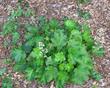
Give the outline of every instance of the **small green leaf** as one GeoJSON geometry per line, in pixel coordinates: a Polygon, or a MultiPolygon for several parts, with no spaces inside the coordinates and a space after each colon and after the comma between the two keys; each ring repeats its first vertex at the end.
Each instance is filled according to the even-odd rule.
{"type": "Polygon", "coordinates": [[[76,22],[72,20],[66,20],[64,23],[64,25],[68,28],[66,29],[71,30],[75,28],[76,24],[76,22]]]}
{"type": "Polygon", "coordinates": [[[104,49],[104,48],[99,45],[95,46],[93,46],[92,51],[94,55],[102,57],[103,55],[104,57],[104,52],[105,54],[104,49]]]}
{"type": "Polygon", "coordinates": [[[38,58],[38,59],[43,57],[43,55],[42,51],[38,48],[34,48],[32,53],[31,54],[32,57],[34,58],[38,58]]]}
{"type": "Polygon", "coordinates": [[[78,13],[79,17],[81,17],[85,19],[85,20],[89,20],[91,18],[91,14],[88,12],[78,9],[78,13]]]}
{"type": "Polygon", "coordinates": [[[47,21],[45,16],[40,16],[38,20],[39,24],[37,25],[39,25],[39,29],[42,30],[46,29],[45,28],[45,24],[47,24],[47,21]]]}
{"type": "Polygon", "coordinates": [[[15,12],[15,16],[18,17],[19,17],[23,15],[23,8],[22,10],[21,6],[18,6],[17,10],[15,12]]]}
{"type": "Polygon", "coordinates": [[[68,72],[69,72],[74,68],[73,64],[69,63],[62,63],[59,65],[59,69],[62,71],[64,71],[64,70],[68,72]]]}
{"type": "Polygon", "coordinates": [[[12,10],[11,14],[9,18],[11,20],[13,20],[17,17],[19,17],[23,15],[23,11],[22,7],[18,4],[17,5],[17,9],[16,10],[12,10]]]}
{"type": "Polygon", "coordinates": [[[19,4],[20,3],[24,0],[18,0],[19,4]]]}
{"type": "Polygon", "coordinates": [[[65,66],[65,70],[68,72],[70,72],[74,67],[74,65],[70,63],[67,63],[65,66]]]}
{"type": "Polygon", "coordinates": [[[47,67],[49,65],[54,65],[54,62],[51,56],[47,58],[46,63],[47,67]]]}
{"type": "Polygon", "coordinates": [[[5,77],[2,81],[2,87],[0,88],[13,88],[13,84],[11,78],[9,77],[5,77]]]}
{"type": "Polygon", "coordinates": [[[12,43],[15,44],[16,44],[20,37],[20,34],[18,32],[14,32],[13,34],[12,32],[12,43]]]}
{"type": "Polygon", "coordinates": [[[31,37],[32,39],[34,35],[32,33],[28,32],[26,32],[24,38],[27,40],[31,39],[31,37]]]}
{"type": "Polygon", "coordinates": [[[58,28],[59,24],[59,22],[54,18],[50,20],[49,23],[50,28],[53,29],[58,28]]]}
{"type": "Polygon", "coordinates": [[[82,23],[82,31],[86,32],[90,34],[91,32],[91,28],[90,30],[89,24],[88,26],[85,22],[83,25],[82,23]]]}
{"type": "Polygon", "coordinates": [[[74,65],[76,64],[76,61],[73,59],[75,58],[73,54],[69,53],[68,56],[68,62],[74,65]]]}
{"type": "Polygon", "coordinates": [[[1,68],[0,71],[0,76],[1,76],[5,73],[7,69],[5,68],[1,68]]]}
{"type": "Polygon", "coordinates": [[[64,61],[65,61],[66,58],[65,57],[63,53],[64,52],[60,52],[56,54],[55,55],[55,60],[56,62],[60,62],[60,63],[64,61]]]}
{"type": "Polygon", "coordinates": [[[85,31],[84,33],[83,31],[82,37],[86,45],[88,50],[91,50],[93,45],[94,45],[94,41],[90,33],[87,32],[89,31],[85,31]]]}
{"type": "Polygon", "coordinates": [[[16,30],[18,26],[16,22],[12,21],[7,21],[3,26],[3,34],[6,34],[4,35],[11,33],[13,33],[15,30],[16,32],[16,30]]]}
{"type": "Polygon", "coordinates": [[[33,13],[32,9],[28,8],[26,12],[24,13],[25,17],[29,17],[33,15],[33,13]]]}
{"type": "Polygon", "coordinates": [[[98,81],[103,78],[102,77],[97,71],[93,71],[91,72],[92,74],[92,78],[98,81]]]}
{"type": "Polygon", "coordinates": [[[90,2],[92,0],[78,0],[78,3],[85,4],[90,2]]]}
{"type": "Polygon", "coordinates": [[[59,70],[63,71],[64,69],[65,71],[65,63],[61,63],[60,65],[59,63],[59,70]]]}

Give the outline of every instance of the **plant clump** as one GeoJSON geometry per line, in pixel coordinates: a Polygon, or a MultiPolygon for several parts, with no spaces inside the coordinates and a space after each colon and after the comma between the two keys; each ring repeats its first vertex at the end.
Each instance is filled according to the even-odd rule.
{"type": "MultiPolygon", "coordinates": [[[[104,51],[102,47],[98,48],[91,34],[91,32],[90,27],[86,24],[79,24],[76,20],[68,19],[60,20],[60,21],[54,18],[53,18],[49,20],[47,19],[43,16],[39,17],[38,24],[33,24],[29,22],[25,24],[21,25],[18,19],[23,16],[26,17],[22,8],[23,7],[19,7],[18,10],[12,12],[15,12],[9,16],[12,17],[4,24],[2,34],[5,35],[12,35],[12,40],[11,44],[13,47],[11,51],[10,57],[15,63],[14,68],[16,71],[20,71],[25,74],[26,78],[29,80],[37,80],[37,82],[44,84],[46,84],[53,81],[55,82],[56,88],[63,88],[63,86],[67,83],[83,84],[84,83],[91,77],[98,79],[100,79],[100,78],[99,74],[95,71],[92,58],[97,55],[102,56],[104,51]],[[24,41],[22,43],[18,44],[21,36],[19,31],[21,27],[22,28],[24,29],[24,38],[23,36],[24,41]],[[18,14],[16,16],[16,13],[20,13],[18,14]]],[[[30,9],[26,10],[30,12],[26,13],[31,13],[30,9]]]]}

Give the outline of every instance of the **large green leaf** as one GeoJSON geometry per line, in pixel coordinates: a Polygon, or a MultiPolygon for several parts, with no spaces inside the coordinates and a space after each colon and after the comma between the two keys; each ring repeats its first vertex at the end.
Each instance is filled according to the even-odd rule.
{"type": "Polygon", "coordinates": [[[70,39],[73,39],[77,41],[82,42],[82,37],[80,31],[76,30],[72,30],[70,35],[70,39]]]}
{"type": "MultiPolygon", "coordinates": [[[[37,43],[43,40],[43,37],[37,36],[33,36],[32,39],[30,35],[30,39],[27,40],[25,43],[26,46],[32,46],[32,47],[36,45],[37,44],[39,44],[37,43]]],[[[29,38],[29,35],[28,37],[29,38]]]]}
{"type": "Polygon", "coordinates": [[[14,66],[14,68],[13,66],[14,71],[24,72],[24,71],[28,66],[25,61],[20,61],[22,62],[17,62],[14,66]]]}
{"type": "Polygon", "coordinates": [[[65,35],[63,30],[58,29],[58,30],[55,31],[54,34],[53,38],[51,38],[52,43],[55,48],[56,46],[58,50],[62,49],[66,44],[66,42],[67,36],[65,35]]]}
{"type": "Polygon", "coordinates": [[[30,24],[26,24],[28,25],[25,25],[27,31],[34,34],[37,34],[38,30],[38,28],[34,25],[30,24]]]}
{"type": "Polygon", "coordinates": [[[34,34],[29,32],[26,32],[24,38],[27,40],[32,39],[34,36],[34,34]]]}
{"type": "MultiPolygon", "coordinates": [[[[76,58],[81,54],[79,52],[81,48],[82,47],[81,42],[77,41],[73,39],[70,39],[68,42],[68,47],[67,45],[68,51],[68,57],[72,59],[73,57],[76,58]]],[[[74,61],[73,60],[73,62],[74,62],[74,61]]]]}
{"type": "Polygon", "coordinates": [[[72,80],[71,78],[72,82],[74,82],[76,84],[82,84],[89,79],[89,74],[90,74],[89,70],[85,68],[85,67],[81,65],[82,66],[77,66],[79,67],[75,68],[73,75],[72,73],[72,80]]]}
{"type": "Polygon", "coordinates": [[[12,50],[11,56],[13,60],[14,58],[15,62],[19,62],[25,59],[26,57],[26,56],[25,52],[21,49],[16,49],[12,50]]]}
{"type": "Polygon", "coordinates": [[[34,35],[29,35],[31,34],[24,36],[28,39],[27,40],[22,46],[23,50],[27,53],[30,53],[36,44],[39,44],[37,43],[43,40],[43,38],[39,36],[31,37],[34,35]]]}
{"type": "Polygon", "coordinates": [[[33,46],[26,44],[25,43],[22,47],[23,49],[26,53],[27,54],[28,54],[32,51],[33,47],[33,46]]]}
{"type": "Polygon", "coordinates": [[[63,86],[64,86],[67,81],[68,83],[69,76],[68,78],[68,73],[64,71],[59,71],[58,74],[56,82],[55,80],[56,84],[56,88],[63,88],[63,86]]]}
{"type": "Polygon", "coordinates": [[[56,79],[58,71],[56,67],[50,66],[48,66],[45,70],[46,81],[49,82],[56,79]]]}
{"type": "Polygon", "coordinates": [[[26,72],[26,76],[28,80],[33,80],[35,77],[35,73],[33,69],[34,68],[29,67],[31,68],[28,67],[25,71],[26,72]]]}

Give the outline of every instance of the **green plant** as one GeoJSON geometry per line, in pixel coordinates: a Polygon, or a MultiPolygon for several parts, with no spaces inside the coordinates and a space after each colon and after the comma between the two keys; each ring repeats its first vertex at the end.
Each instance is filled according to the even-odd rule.
{"type": "Polygon", "coordinates": [[[91,75],[94,79],[98,81],[99,80],[102,78],[102,75],[99,75],[101,74],[95,71],[92,71],[92,75],[91,75]]]}
{"type": "Polygon", "coordinates": [[[84,4],[87,3],[88,3],[92,0],[78,0],[78,3],[84,4]]]}
{"type": "Polygon", "coordinates": [[[2,87],[0,88],[13,88],[13,84],[11,78],[9,77],[5,77],[2,81],[2,87]]]}
{"type": "Polygon", "coordinates": [[[98,46],[94,43],[94,39],[92,37],[90,29],[88,25],[86,24],[79,24],[77,21],[69,19],[65,19],[64,21],[58,21],[58,20],[54,18],[50,20],[47,19],[43,16],[39,17],[38,24],[36,25],[32,24],[28,22],[25,24],[21,25],[18,20],[20,16],[25,16],[27,15],[23,14],[16,17],[16,18],[9,20],[5,23],[3,29],[3,33],[4,35],[9,34],[13,36],[14,46],[12,50],[11,51],[11,56],[10,56],[15,63],[14,68],[16,70],[23,72],[28,80],[35,80],[35,79],[40,83],[41,83],[45,84],[50,82],[53,81],[55,82],[56,88],[61,88],[67,83],[83,84],[84,82],[88,80],[90,76],[97,79],[97,77],[96,77],[91,72],[95,70],[94,68],[92,59],[91,59],[95,54],[97,55],[101,54],[102,56],[103,54],[102,50],[94,48],[94,47],[98,46]],[[22,27],[24,31],[24,35],[22,43],[19,46],[17,40],[18,38],[19,40],[20,36],[19,29],[22,27]],[[14,24],[11,24],[12,21],[13,22],[14,20],[14,24]],[[99,53],[97,54],[97,49],[99,53]]]}
{"type": "Polygon", "coordinates": [[[5,68],[1,68],[0,71],[0,76],[1,76],[5,73],[7,69],[5,68]]]}
{"type": "Polygon", "coordinates": [[[81,17],[85,19],[86,20],[90,19],[91,18],[91,14],[89,12],[85,11],[82,10],[78,8],[78,13],[79,17],[81,17]]]}

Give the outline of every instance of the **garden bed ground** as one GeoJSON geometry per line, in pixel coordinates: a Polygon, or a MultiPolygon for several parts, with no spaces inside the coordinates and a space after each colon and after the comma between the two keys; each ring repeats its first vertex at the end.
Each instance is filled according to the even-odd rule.
{"type": "MultiPolygon", "coordinates": [[[[69,84],[70,85],[65,86],[65,88],[109,88],[110,86],[110,0],[91,0],[93,1],[89,4],[85,5],[80,5],[81,8],[86,10],[90,12],[92,16],[92,18],[86,21],[91,27],[92,30],[91,30],[94,36],[94,39],[102,44],[103,47],[104,45],[105,51],[105,56],[102,58],[95,58],[96,69],[103,75],[103,78],[98,82],[97,82],[93,80],[89,80],[86,84],[82,86],[78,86],[69,84]]],[[[59,19],[63,16],[67,16],[71,18],[79,20],[79,22],[84,22],[85,20],[77,16],[77,9],[78,7],[75,1],[77,0],[29,0],[31,7],[35,10],[36,18],[35,20],[37,20],[37,17],[41,15],[45,15],[48,18],[55,17],[59,19]]],[[[5,75],[8,75],[9,73],[13,75],[14,88],[54,88],[52,84],[44,86],[45,85],[38,85],[34,82],[27,82],[23,77],[23,75],[13,72],[12,69],[11,65],[5,65],[3,62],[6,57],[8,57],[9,53],[10,47],[7,49],[3,48],[3,40],[6,39],[10,39],[8,38],[2,38],[4,37],[0,35],[0,68],[4,67],[8,67],[9,72],[5,75]]],[[[3,23],[6,21],[8,14],[9,10],[16,7],[16,0],[0,0],[0,31],[1,31],[3,23]]],[[[0,86],[1,84],[1,78],[0,80],[0,86]]]]}

